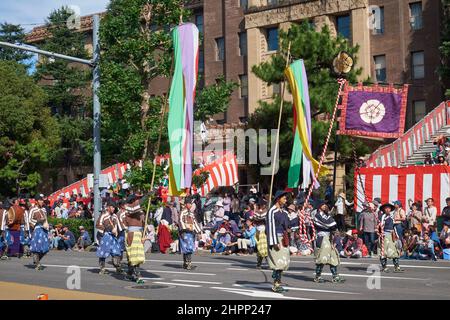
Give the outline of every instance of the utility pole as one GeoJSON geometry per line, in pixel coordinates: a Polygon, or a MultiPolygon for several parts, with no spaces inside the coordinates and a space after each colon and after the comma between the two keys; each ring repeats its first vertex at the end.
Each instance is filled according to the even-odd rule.
{"type": "MultiPolygon", "coordinates": [[[[93,20],[93,62],[94,66],[93,75],[93,133],[94,148],[93,163],[94,170],[93,174],[94,200],[94,223],[98,220],[100,214],[101,206],[99,183],[101,168],[101,141],[100,137],[101,119],[100,117],[101,113],[101,109],[98,95],[98,91],[100,87],[100,69],[99,65],[100,55],[99,32],[100,19],[98,15],[94,15],[93,20]]],[[[96,232],[94,234],[95,237],[96,232]]]]}
{"type": "MultiPolygon", "coordinates": [[[[101,111],[100,104],[98,95],[98,91],[100,86],[100,72],[99,65],[100,57],[99,34],[100,19],[98,15],[93,15],[93,60],[87,60],[56,53],[42,50],[31,46],[13,44],[5,42],[0,42],[0,46],[31,52],[46,56],[53,58],[57,58],[69,61],[88,65],[93,68],[93,121],[94,153],[93,157],[94,175],[94,213],[95,221],[97,221],[100,213],[101,206],[99,186],[99,180],[101,169],[101,144],[100,137],[101,117],[100,119],[101,111]]],[[[96,235],[96,229],[93,234],[96,235]]]]}

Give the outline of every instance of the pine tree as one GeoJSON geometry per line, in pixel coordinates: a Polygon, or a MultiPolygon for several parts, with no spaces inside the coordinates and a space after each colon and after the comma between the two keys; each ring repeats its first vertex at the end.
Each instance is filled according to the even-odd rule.
{"type": "MultiPolygon", "coordinates": [[[[0,24],[0,41],[15,44],[20,44],[24,42],[25,37],[25,33],[23,28],[19,25],[10,24],[5,22],[0,24]]],[[[26,65],[25,61],[31,58],[31,54],[29,54],[21,50],[17,50],[9,48],[0,47],[0,60],[6,60],[15,61],[26,65]]]]}
{"type": "MultiPolygon", "coordinates": [[[[344,51],[350,54],[356,63],[359,46],[351,46],[346,39],[339,35],[335,38],[331,36],[329,29],[325,26],[321,31],[317,31],[308,23],[293,24],[288,31],[280,30],[280,50],[271,59],[252,68],[254,74],[269,85],[281,83],[284,79],[284,70],[286,66],[286,59],[289,43],[291,43],[291,61],[303,58],[308,78],[312,120],[313,154],[317,160],[321,155],[329,125],[329,121],[322,120],[331,118],[338,90],[337,76],[333,71],[333,61],[340,51],[344,51]]],[[[283,186],[281,182],[286,180],[293,141],[292,103],[284,101],[283,124],[280,131],[280,142],[279,146],[280,166],[277,176],[281,178],[276,180],[283,186]]],[[[277,128],[281,94],[276,94],[272,102],[261,102],[259,107],[250,119],[250,126],[257,129],[262,128],[277,128]]],[[[341,162],[353,157],[353,149],[348,137],[342,136],[339,140],[339,153],[341,157],[341,162]]],[[[345,76],[350,83],[357,83],[357,78],[362,72],[362,68],[353,68],[351,72],[345,76]]],[[[356,150],[358,155],[367,154],[368,148],[360,141],[356,140],[356,150]]],[[[329,146],[329,151],[333,150],[337,125],[335,125],[329,146]]],[[[259,167],[251,167],[251,174],[256,176],[259,171],[259,167]]],[[[270,177],[261,177],[264,183],[269,184],[270,177]]]]}

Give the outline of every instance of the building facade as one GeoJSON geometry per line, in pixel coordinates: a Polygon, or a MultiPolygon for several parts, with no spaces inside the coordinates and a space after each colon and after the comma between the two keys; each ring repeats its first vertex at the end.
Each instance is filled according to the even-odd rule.
{"type": "Polygon", "coordinates": [[[440,63],[439,53],[441,10],[440,1],[432,0],[275,0],[249,0],[248,7],[245,11],[245,26],[247,33],[249,50],[248,55],[249,102],[250,113],[257,108],[259,100],[270,100],[275,90],[256,77],[251,71],[252,66],[268,60],[277,51],[278,29],[288,29],[291,23],[312,22],[318,31],[326,24],[333,35],[341,34],[353,45],[360,45],[357,66],[364,70],[359,80],[371,78],[373,82],[401,84],[408,83],[410,88],[406,127],[411,126],[443,101],[443,89],[439,83],[439,77],[436,71],[440,63]]]}

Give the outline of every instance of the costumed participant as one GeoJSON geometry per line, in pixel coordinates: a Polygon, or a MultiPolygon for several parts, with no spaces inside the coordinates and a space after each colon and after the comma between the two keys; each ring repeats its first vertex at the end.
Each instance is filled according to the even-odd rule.
{"type": "Polygon", "coordinates": [[[337,232],[337,225],[334,219],[329,215],[329,207],[324,201],[320,201],[317,207],[317,209],[313,218],[313,223],[317,233],[317,237],[315,245],[315,256],[316,272],[314,282],[321,283],[325,281],[321,276],[324,265],[330,265],[330,269],[332,274],[332,283],[340,283],[345,281],[338,273],[337,268],[340,263],[339,254],[336,248],[332,243],[335,243],[331,238],[334,232],[337,232]]]}
{"type": "Polygon", "coordinates": [[[126,219],[125,201],[119,199],[118,203],[119,209],[117,213],[118,222],[118,240],[121,252],[120,261],[121,263],[123,259],[123,254],[126,249],[125,242],[125,236],[127,228],[126,219]]]}
{"type": "Polygon", "coordinates": [[[383,272],[389,272],[387,265],[387,259],[392,259],[394,266],[394,272],[400,272],[405,271],[400,268],[399,263],[399,258],[400,256],[399,251],[396,246],[395,241],[398,237],[395,230],[393,217],[391,216],[391,212],[395,210],[395,208],[391,203],[387,203],[382,205],[380,209],[383,213],[382,217],[381,217],[379,226],[380,242],[379,240],[380,261],[383,272]]]}
{"type": "Polygon", "coordinates": [[[3,202],[2,208],[0,211],[0,249],[2,252],[1,260],[7,260],[9,259],[8,254],[9,248],[12,244],[12,240],[9,232],[7,223],[8,219],[8,210],[10,209],[11,205],[7,199],[4,204],[3,202]]]}
{"type": "Polygon", "coordinates": [[[196,267],[192,265],[192,255],[195,250],[195,233],[201,233],[201,230],[196,220],[193,212],[191,212],[191,202],[189,198],[181,199],[180,202],[182,209],[180,217],[180,224],[181,228],[179,232],[180,236],[179,239],[181,252],[183,255],[183,268],[187,270],[191,270],[196,267]]]}
{"type": "Polygon", "coordinates": [[[41,263],[42,259],[49,250],[49,239],[48,234],[49,226],[47,220],[47,216],[46,211],[43,206],[44,204],[42,197],[39,195],[35,197],[35,203],[30,210],[30,220],[29,222],[32,229],[33,227],[33,232],[31,236],[30,246],[30,250],[33,256],[34,263],[36,271],[43,270],[41,263]]]}
{"type": "Polygon", "coordinates": [[[106,208],[97,221],[96,226],[98,232],[102,234],[99,245],[96,252],[96,255],[99,259],[99,263],[100,269],[99,274],[106,274],[106,268],[105,266],[106,260],[110,255],[112,258],[112,262],[118,274],[123,274],[123,271],[120,266],[121,248],[118,239],[118,228],[119,222],[117,217],[115,214],[115,204],[113,200],[109,199],[106,205],[106,208]]]}
{"type": "Polygon", "coordinates": [[[266,217],[266,213],[262,214],[256,213],[251,217],[257,230],[255,237],[256,241],[257,255],[257,263],[256,268],[261,270],[263,260],[266,259],[267,261],[268,253],[268,248],[265,223],[266,217]]]}
{"type": "Polygon", "coordinates": [[[282,191],[277,191],[273,200],[274,204],[267,214],[266,221],[266,232],[268,240],[269,251],[268,252],[268,262],[269,266],[273,271],[272,277],[274,280],[272,291],[279,293],[287,291],[281,285],[282,272],[288,270],[290,263],[290,258],[288,230],[289,221],[288,214],[284,209],[287,199],[286,195],[289,193],[282,191]]]}
{"type": "Polygon", "coordinates": [[[9,249],[9,255],[14,256],[20,257],[20,253],[21,241],[24,236],[25,214],[25,209],[19,205],[19,199],[13,198],[11,203],[12,203],[11,207],[7,210],[8,222],[8,228],[11,238],[13,242],[9,249]]]}
{"type": "Polygon", "coordinates": [[[29,212],[28,207],[24,200],[22,200],[19,205],[24,209],[24,216],[23,223],[20,227],[20,244],[22,245],[23,251],[23,257],[28,258],[32,257],[31,256],[30,247],[29,249],[31,235],[30,232],[29,216],[29,212]]]}
{"type": "Polygon", "coordinates": [[[127,198],[125,207],[126,213],[126,224],[128,227],[126,234],[126,247],[128,262],[128,268],[127,279],[140,284],[145,282],[140,278],[141,276],[139,269],[140,265],[144,263],[145,261],[144,245],[142,240],[145,222],[145,213],[140,204],[140,196],[131,193],[127,198]]]}

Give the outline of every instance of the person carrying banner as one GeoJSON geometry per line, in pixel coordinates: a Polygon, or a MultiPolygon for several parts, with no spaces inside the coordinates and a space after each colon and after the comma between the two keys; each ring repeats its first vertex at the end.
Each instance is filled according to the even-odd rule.
{"type": "Polygon", "coordinates": [[[396,209],[391,203],[386,203],[381,206],[380,209],[383,213],[382,217],[381,217],[379,226],[380,238],[379,244],[380,248],[380,261],[382,269],[381,272],[389,272],[387,265],[387,259],[392,259],[394,264],[394,272],[403,272],[399,265],[399,258],[400,256],[399,251],[396,246],[395,242],[398,237],[394,227],[394,221],[390,213],[396,209]]]}
{"type": "Polygon", "coordinates": [[[116,214],[118,219],[118,240],[121,252],[120,260],[120,264],[121,263],[123,259],[123,254],[125,250],[126,252],[125,240],[125,236],[127,228],[126,219],[125,201],[123,200],[119,200],[118,202],[118,206],[119,208],[116,214]]]}
{"type": "Polygon", "coordinates": [[[340,262],[339,254],[335,247],[332,243],[334,243],[331,238],[334,232],[337,232],[337,225],[334,219],[330,215],[328,206],[325,202],[321,201],[317,205],[317,210],[313,218],[313,223],[317,232],[317,237],[315,245],[315,254],[316,272],[314,282],[323,284],[324,280],[321,276],[324,265],[329,264],[332,275],[332,283],[341,283],[346,280],[338,274],[337,267],[339,266],[340,262]]]}
{"type": "Polygon", "coordinates": [[[182,207],[180,218],[180,229],[179,233],[180,235],[179,239],[181,252],[183,255],[183,268],[187,270],[191,270],[196,267],[192,265],[192,255],[195,249],[195,233],[201,233],[201,230],[196,220],[194,215],[191,211],[191,201],[187,196],[185,199],[181,199],[180,203],[182,207]]]}
{"type": "Polygon", "coordinates": [[[288,270],[290,263],[289,238],[288,233],[289,220],[288,213],[284,210],[287,200],[287,192],[283,191],[276,191],[273,202],[274,204],[267,214],[266,219],[266,232],[268,240],[268,245],[269,249],[268,254],[268,260],[269,266],[273,271],[272,277],[274,280],[272,291],[279,293],[287,291],[281,285],[282,272],[288,270]]]}
{"type": "Polygon", "coordinates": [[[257,257],[257,264],[256,268],[261,270],[263,260],[266,259],[267,261],[268,253],[268,249],[267,238],[265,230],[266,230],[265,226],[266,214],[256,213],[251,217],[257,230],[255,238],[256,239],[257,257]]]}
{"type": "Polygon", "coordinates": [[[105,264],[106,260],[110,255],[112,258],[112,262],[118,274],[123,274],[123,271],[120,266],[120,259],[121,253],[120,246],[118,240],[118,224],[119,224],[117,216],[114,214],[115,210],[115,203],[111,198],[106,205],[106,209],[101,215],[97,221],[96,226],[98,232],[102,234],[99,245],[97,249],[96,254],[99,259],[100,271],[98,273],[102,275],[106,273],[106,269],[105,264]]]}
{"type": "Polygon", "coordinates": [[[42,259],[49,250],[49,239],[48,234],[49,226],[47,220],[47,216],[46,211],[43,207],[44,203],[40,194],[35,197],[36,204],[31,207],[30,212],[30,225],[33,229],[33,232],[31,236],[30,246],[30,250],[33,255],[35,269],[39,271],[43,269],[41,262],[42,259]]]}

